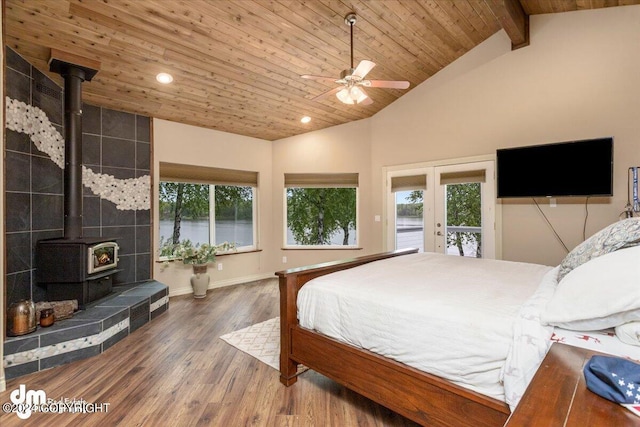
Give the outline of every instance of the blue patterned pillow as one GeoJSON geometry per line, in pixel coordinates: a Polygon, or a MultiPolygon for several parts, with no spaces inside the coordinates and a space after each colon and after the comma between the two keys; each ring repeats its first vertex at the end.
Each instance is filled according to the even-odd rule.
{"type": "Polygon", "coordinates": [[[619,249],[634,246],[640,244],[640,217],[635,217],[622,220],[612,224],[606,227],[583,242],[572,250],[564,259],[561,263],[558,275],[558,282],[570,271],[592,259],[619,249]]]}

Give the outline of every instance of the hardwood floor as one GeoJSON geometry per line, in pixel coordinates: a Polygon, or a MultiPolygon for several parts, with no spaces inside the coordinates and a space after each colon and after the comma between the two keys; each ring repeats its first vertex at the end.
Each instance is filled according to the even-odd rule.
{"type": "Polygon", "coordinates": [[[27,421],[21,420],[13,413],[0,413],[0,423],[3,427],[32,425],[81,426],[324,426],[412,426],[416,424],[312,371],[303,372],[296,384],[288,388],[279,383],[277,371],[219,339],[220,335],[279,316],[277,279],[210,290],[205,299],[193,299],[190,295],[170,298],[169,310],[98,356],[7,381],[7,391],[0,393],[0,403],[10,402],[9,393],[24,384],[27,390],[43,390],[50,399],[83,400],[92,404],[108,403],[108,411],[83,414],[57,414],[33,413],[27,421]]]}

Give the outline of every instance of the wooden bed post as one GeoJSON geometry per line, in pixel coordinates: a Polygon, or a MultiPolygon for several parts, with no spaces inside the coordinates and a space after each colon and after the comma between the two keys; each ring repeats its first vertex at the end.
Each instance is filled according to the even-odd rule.
{"type": "Polygon", "coordinates": [[[281,338],[280,367],[281,376],[280,380],[284,385],[289,386],[293,384],[297,381],[297,368],[298,364],[291,359],[291,326],[298,324],[296,301],[298,288],[296,285],[296,276],[291,276],[287,277],[283,272],[276,273],[279,277],[280,301],[280,316],[281,338]]]}

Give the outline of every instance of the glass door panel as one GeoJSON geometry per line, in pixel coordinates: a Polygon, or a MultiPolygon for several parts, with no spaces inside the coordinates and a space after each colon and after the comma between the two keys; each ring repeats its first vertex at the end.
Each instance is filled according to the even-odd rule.
{"type": "Polygon", "coordinates": [[[471,182],[471,183],[445,184],[446,194],[445,202],[446,220],[445,232],[446,236],[446,253],[450,255],[464,256],[482,258],[482,226],[481,182],[471,182]]]}
{"type": "Polygon", "coordinates": [[[395,249],[418,248],[420,252],[424,252],[424,237],[423,190],[414,190],[412,191],[399,191],[395,192],[395,234],[396,238],[395,249]]]}
{"type": "Polygon", "coordinates": [[[435,200],[434,204],[435,216],[435,251],[451,255],[484,258],[496,258],[495,231],[495,208],[494,163],[490,161],[485,161],[439,166],[435,168],[435,200]]]}

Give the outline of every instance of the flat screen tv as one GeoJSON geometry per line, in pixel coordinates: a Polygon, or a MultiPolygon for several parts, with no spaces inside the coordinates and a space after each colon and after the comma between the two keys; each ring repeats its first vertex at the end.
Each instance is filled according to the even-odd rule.
{"type": "Polygon", "coordinates": [[[596,139],[575,141],[502,149],[496,151],[497,162],[496,166],[497,198],[534,197],[593,196],[613,196],[613,137],[596,139]]]}

